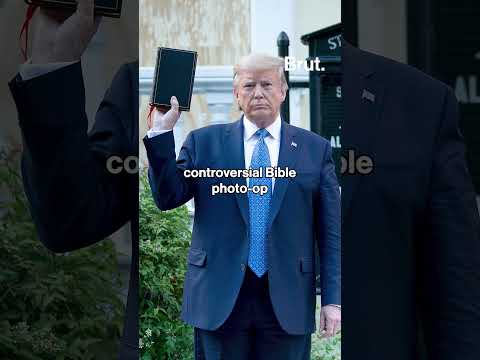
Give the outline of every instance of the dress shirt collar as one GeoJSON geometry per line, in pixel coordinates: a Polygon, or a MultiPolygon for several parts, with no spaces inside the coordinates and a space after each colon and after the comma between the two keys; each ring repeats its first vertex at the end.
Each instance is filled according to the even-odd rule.
{"type": "MultiPolygon", "coordinates": [[[[244,115],[243,117],[244,135],[244,140],[249,140],[256,132],[259,128],[251,121],[244,115]]],[[[279,114],[274,122],[266,128],[272,138],[279,140],[281,131],[281,119],[279,114]]]]}

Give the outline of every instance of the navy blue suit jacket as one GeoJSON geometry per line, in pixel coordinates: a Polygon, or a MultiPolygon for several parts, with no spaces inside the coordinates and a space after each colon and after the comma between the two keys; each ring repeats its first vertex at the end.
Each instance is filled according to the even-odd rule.
{"type": "MultiPolygon", "coordinates": [[[[214,330],[221,326],[232,311],[244,277],[249,249],[249,214],[247,194],[223,194],[211,195],[211,186],[215,184],[245,184],[245,178],[185,178],[182,173],[186,169],[244,169],[243,124],[241,119],[233,123],[209,126],[191,132],[182,147],[177,162],[175,158],[173,131],[144,140],[150,165],[149,172],[150,184],[155,202],[161,210],[174,209],[194,197],[195,211],[191,246],[188,256],[188,269],[185,280],[182,313],[182,319],[193,326],[208,330],[214,330]]],[[[340,195],[329,142],[313,133],[282,122],[281,140],[278,164],[281,168],[289,167],[296,170],[297,176],[291,179],[277,178],[272,197],[268,227],[268,271],[270,295],[274,311],[282,328],[290,334],[305,334],[315,331],[315,266],[314,245],[317,240],[320,253],[322,304],[340,304],[340,195]]]]}
{"type": "Polygon", "coordinates": [[[395,360],[417,359],[448,360],[452,359],[471,360],[480,359],[480,225],[474,190],[465,159],[465,147],[458,126],[458,109],[454,92],[444,84],[411,67],[355,48],[345,43],[342,56],[343,66],[342,94],[344,103],[344,122],[342,128],[342,148],[354,150],[357,156],[368,154],[374,161],[373,173],[366,175],[345,173],[342,179],[342,236],[343,316],[347,324],[342,331],[342,359],[395,360]],[[365,90],[373,95],[369,99],[362,96],[365,90]]]}

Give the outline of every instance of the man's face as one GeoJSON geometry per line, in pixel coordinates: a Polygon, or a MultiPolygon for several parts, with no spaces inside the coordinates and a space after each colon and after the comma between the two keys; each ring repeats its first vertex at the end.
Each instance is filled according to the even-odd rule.
{"type": "Polygon", "coordinates": [[[278,69],[270,70],[244,70],[238,73],[238,80],[237,84],[234,88],[234,94],[238,102],[248,119],[254,122],[258,125],[267,126],[274,121],[278,115],[281,104],[285,99],[286,91],[283,90],[280,75],[278,69]]]}

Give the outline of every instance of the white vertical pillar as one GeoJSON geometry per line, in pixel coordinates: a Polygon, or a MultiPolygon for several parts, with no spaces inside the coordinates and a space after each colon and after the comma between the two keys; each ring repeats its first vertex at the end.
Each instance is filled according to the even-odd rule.
{"type": "MultiPolygon", "coordinates": [[[[295,13],[295,0],[251,0],[251,52],[266,53],[272,55],[278,55],[278,49],[276,43],[278,35],[281,31],[285,31],[291,40],[295,31],[294,27],[295,13]]],[[[294,49],[291,46],[291,51],[294,49]]],[[[295,54],[289,53],[293,56],[295,54]]]]}

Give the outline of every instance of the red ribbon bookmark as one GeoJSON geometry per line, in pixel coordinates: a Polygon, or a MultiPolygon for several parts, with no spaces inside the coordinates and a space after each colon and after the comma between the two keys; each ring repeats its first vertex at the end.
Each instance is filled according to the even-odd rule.
{"type": "Polygon", "coordinates": [[[147,125],[149,129],[152,128],[153,125],[152,120],[152,114],[155,108],[155,105],[151,104],[150,105],[149,112],[147,118],[147,125]]]}
{"type": "Polygon", "coordinates": [[[25,33],[25,40],[24,47],[21,47],[22,54],[24,58],[25,62],[27,60],[28,56],[27,52],[28,50],[28,44],[29,26],[37,7],[36,5],[29,5],[26,13],[25,20],[21,29],[20,36],[19,35],[20,42],[21,42],[23,34],[25,33]]]}

